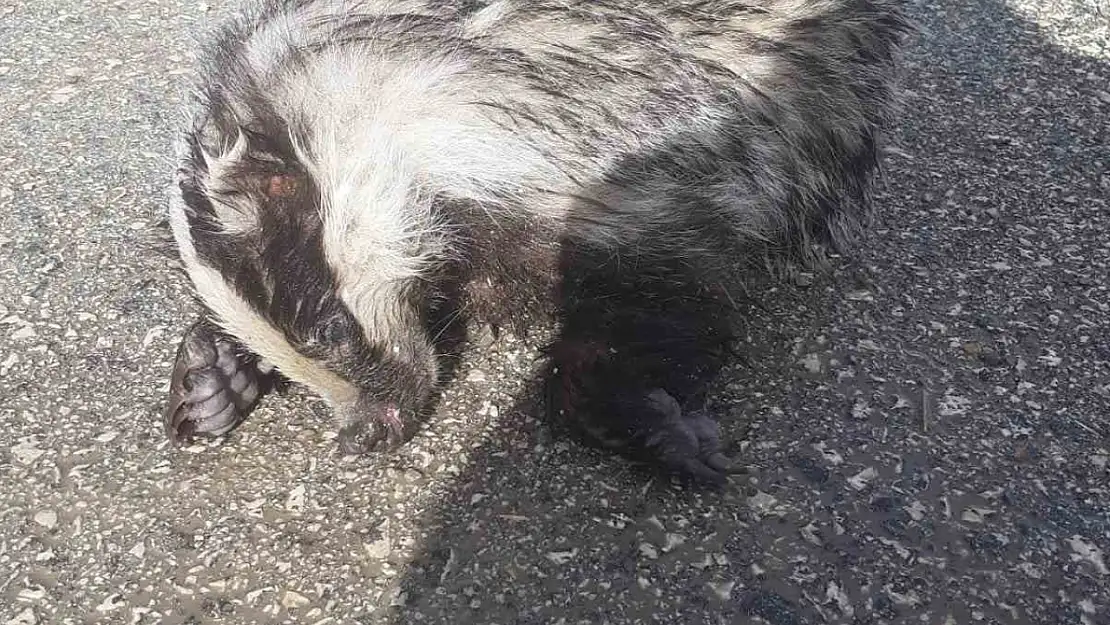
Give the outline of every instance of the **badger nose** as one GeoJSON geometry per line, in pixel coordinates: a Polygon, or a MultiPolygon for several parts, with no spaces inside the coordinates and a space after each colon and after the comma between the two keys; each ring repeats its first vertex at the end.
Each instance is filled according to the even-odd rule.
{"type": "Polygon", "coordinates": [[[353,405],[340,410],[343,414],[343,424],[338,435],[338,442],[341,453],[345,455],[360,455],[378,450],[392,450],[402,444],[406,436],[406,427],[399,408],[395,403],[360,401],[353,405]]]}

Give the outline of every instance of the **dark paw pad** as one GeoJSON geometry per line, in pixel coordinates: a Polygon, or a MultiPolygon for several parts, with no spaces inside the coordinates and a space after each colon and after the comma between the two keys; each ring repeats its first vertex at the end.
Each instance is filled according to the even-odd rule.
{"type": "Polygon", "coordinates": [[[646,399],[649,409],[661,417],[643,439],[644,450],[666,468],[683,476],[715,484],[724,484],[731,463],[721,451],[720,429],[716,422],[703,411],[684,412],[675,398],[660,388],[649,393],[646,399]]]}
{"type": "Polygon", "coordinates": [[[252,358],[240,355],[235,344],[219,334],[208,322],[200,321],[189,329],[178,348],[170,387],[169,400],[163,415],[163,422],[168,436],[176,443],[189,442],[196,436],[217,436],[227,433],[242,422],[253,408],[263,391],[263,380],[252,358]]]}

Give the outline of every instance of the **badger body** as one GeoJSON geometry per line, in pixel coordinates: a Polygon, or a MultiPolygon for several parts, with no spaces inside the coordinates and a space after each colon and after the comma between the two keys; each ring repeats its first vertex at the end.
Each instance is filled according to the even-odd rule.
{"type": "Polygon", "coordinates": [[[868,193],[885,129],[894,113],[897,45],[907,28],[895,0],[348,0],[272,0],[247,9],[206,44],[187,126],[182,133],[170,215],[181,257],[207,314],[181,341],[165,421],[173,438],[225,433],[242,420],[265,388],[265,363],[324,397],[342,418],[341,442],[348,451],[401,441],[413,416],[426,409],[442,379],[442,338],[464,321],[519,327],[549,319],[557,330],[546,346],[549,413],[562,416],[591,440],[649,458],[683,474],[719,481],[724,467],[714,422],[703,408],[706,386],[721,366],[729,336],[729,290],[763,263],[813,262],[816,249],[843,243],[869,219],[868,193]]]}

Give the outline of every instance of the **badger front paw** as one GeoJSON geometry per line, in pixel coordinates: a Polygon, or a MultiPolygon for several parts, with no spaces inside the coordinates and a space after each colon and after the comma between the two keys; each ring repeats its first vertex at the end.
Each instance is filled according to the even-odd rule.
{"type": "Polygon", "coordinates": [[[219,436],[227,433],[244,421],[267,386],[267,377],[260,372],[253,357],[244,354],[232,340],[222,335],[208,321],[201,319],[186,332],[178,349],[171,381],[168,402],[163,415],[163,422],[167,436],[175,443],[189,443],[196,436],[219,436]]]}
{"type": "Polygon", "coordinates": [[[646,409],[653,412],[653,418],[644,421],[651,424],[641,435],[642,453],[661,464],[663,468],[682,476],[714,484],[724,484],[731,463],[721,451],[720,429],[717,423],[703,411],[684,412],[677,400],[663,389],[654,389],[648,393],[645,399],[646,409]]]}

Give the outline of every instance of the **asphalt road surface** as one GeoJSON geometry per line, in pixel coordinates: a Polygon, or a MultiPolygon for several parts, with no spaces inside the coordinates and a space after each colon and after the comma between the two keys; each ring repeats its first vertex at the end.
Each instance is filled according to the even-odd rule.
{"type": "Polygon", "coordinates": [[[737,623],[1110,624],[1110,6],[1103,0],[916,0],[911,9],[923,28],[907,54],[908,104],[881,197],[881,221],[857,252],[839,261],[834,272],[758,290],[746,311],[745,357],[722,378],[716,405],[737,458],[749,469],[722,492],[687,490],[569,441],[542,421],[526,384],[532,353],[506,339],[469,361],[428,427],[399,453],[351,460],[336,455],[333,424],[319,402],[298,392],[272,398],[227,440],[176,451],[165,443],[158,420],[175,344],[196,311],[172,258],[157,251],[171,166],[167,157],[184,75],[191,69],[190,43],[225,7],[163,0],[9,0],[0,6],[0,623],[737,623]]]}

